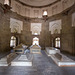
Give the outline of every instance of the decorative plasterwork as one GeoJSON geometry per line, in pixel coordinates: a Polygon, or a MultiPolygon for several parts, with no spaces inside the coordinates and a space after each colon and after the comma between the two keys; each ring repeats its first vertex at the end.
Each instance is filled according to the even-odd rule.
{"type": "Polygon", "coordinates": [[[16,10],[19,15],[21,11],[21,6],[17,4],[15,4],[16,10]]]}
{"type": "Polygon", "coordinates": [[[52,7],[52,13],[53,15],[57,13],[57,5],[56,5],[52,7]]]}
{"type": "MultiPolygon", "coordinates": [[[[37,7],[39,8],[31,7],[29,7],[22,4],[14,0],[11,0],[11,5],[13,13],[14,12],[16,12],[21,15],[24,16],[32,18],[37,18],[35,17],[42,18],[43,10],[47,10],[48,12],[48,16],[56,15],[56,14],[60,13],[66,9],[70,7],[74,4],[74,0],[62,0],[50,6],[45,7],[41,8],[37,7]]],[[[40,3],[39,2],[39,4],[40,4],[40,3]]]]}
{"type": "Polygon", "coordinates": [[[64,11],[67,7],[69,2],[69,1],[70,0],[62,0],[62,7],[64,11]]]}
{"type": "Polygon", "coordinates": [[[10,19],[10,23],[11,33],[21,33],[21,32],[23,29],[23,22],[19,20],[11,18],[10,19]]]}
{"type": "Polygon", "coordinates": [[[51,34],[60,34],[61,30],[60,32],[61,28],[61,20],[54,20],[56,21],[49,22],[49,31],[51,31],[51,34]]]}
{"type": "Polygon", "coordinates": [[[39,12],[39,10],[34,10],[34,15],[37,19],[38,18],[39,12]]]}
{"type": "Polygon", "coordinates": [[[72,16],[72,26],[75,27],[75,13],[73,13],[72,16]]]}
{"type": "Polygon", "coordinates": [[[32,35],[40,35],[41,29],[42,24],[40,23],[31,23],[31,27],[32,35]]]}

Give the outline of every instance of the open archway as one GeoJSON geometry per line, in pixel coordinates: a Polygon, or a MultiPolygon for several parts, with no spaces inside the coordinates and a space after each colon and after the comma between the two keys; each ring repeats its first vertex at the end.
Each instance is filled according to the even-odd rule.
{"type": "Polygon", "coordinates": [[[60,38],[58,37],[56,38],[55,39],[55,47],[60,48],[60,38]]]}
{"type": "Polygon", "coordinates": [[[16,37],[15,36],[11,36],[10,45],[10,47],[16,47],[16,37]]]}
{"type": "Polygon", "coordinates": [[[33,39],[33,43],[31,44],[35,45],[39,45],[39,38],[35,37],[33,39]]]}

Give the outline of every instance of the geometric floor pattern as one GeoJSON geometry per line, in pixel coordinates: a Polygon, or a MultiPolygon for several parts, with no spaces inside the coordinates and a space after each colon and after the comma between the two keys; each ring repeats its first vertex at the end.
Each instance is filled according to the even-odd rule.
{"type": "Polygon", "coordinates": [[[21,66],[23,67],[19,66],[21,67],[16,66],[12,67],[14,66],[2,67],[0,67],[0,75],[75,75],[75,67],[58,67],[51,58],[46,55],[44,51],[43,50],[41,54],[33,54],[34,58],[33,61],[34,59],[33,64],[33,66],[29,67],[28,67],[23,66],[25,67],[21,66]]]}

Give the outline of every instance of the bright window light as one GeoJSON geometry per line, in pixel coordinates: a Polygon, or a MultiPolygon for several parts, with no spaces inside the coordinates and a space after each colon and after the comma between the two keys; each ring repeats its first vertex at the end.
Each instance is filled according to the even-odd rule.
{"type": "Polygon", "coordinates": [[[43,16],[46,16],[47,15],[47,11],[46,10],[43,12],[43,16]]]}
{"type": "Polygon", "coordinates": [[[55,47],[59,47],[60,49],[60,38],[59,37],[55,39],[55,47]]]}
{"type": "Polygon", "coordinates": [[[9,0],[5,0],[4,3],[5,4],[9,5],[9,0]]]}
{"type": "Polygon", "coordinates": [[[16,45],[16,38],[13,36],[12,35],[10,42],[10,47],[15,47],[16,45]]]}
{"type": "Polygon", "coordinates": [[[38,33],[34,33],[34,35],[38,35],[38,33]]]}
{"type": "Polygon", "coordinates": [[[36,36],[34,39],[33,37],[33,45],[39,45],[39,40],[36,36]]]}

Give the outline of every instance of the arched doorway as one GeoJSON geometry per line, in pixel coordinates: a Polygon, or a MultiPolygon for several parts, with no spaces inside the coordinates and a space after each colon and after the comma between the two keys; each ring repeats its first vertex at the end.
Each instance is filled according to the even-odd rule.
{"type": "Polygon", "coordinates": [[[58,37],[56,38],[55,39],[55,46],[56,48],[60,48],[60,38],[58,37]]]}
{"type": "Polygon", "coordinates": [[[35,37],[34,39],[33,37],[33,41],[32,45],[39,45],[39,38],[35,37]]]}
{"type": "Polygon", "coordinates": [[[16,37],[14,36],[12,36],[10,42],[10,47],[16,47],[16,37]]]}

